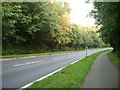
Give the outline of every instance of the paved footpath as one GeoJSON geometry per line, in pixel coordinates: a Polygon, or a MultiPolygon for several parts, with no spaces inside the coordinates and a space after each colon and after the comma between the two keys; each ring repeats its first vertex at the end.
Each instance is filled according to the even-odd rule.
{"type": "Polygon", "coordinates": [[[104,53],[99,56],[98,56],[93,65],[87,77],[86,78],[85,82],[83,86],[83,88],[118,88],[118,71],[116,67],[111,63],[106,54],[108,53],[106,52],[104,53]]]}

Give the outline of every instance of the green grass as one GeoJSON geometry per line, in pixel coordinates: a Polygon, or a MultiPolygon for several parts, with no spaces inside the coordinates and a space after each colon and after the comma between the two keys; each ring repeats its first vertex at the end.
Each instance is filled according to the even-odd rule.
{"type": "Polygon", "coordinates": [[[106,51],[107,50],[96,53],[81,60],[74,64],[68,66],[62,70],[56,73],[51,76],[49,76],[49,77],[42,80],[43,81],[36,82],[31,86],[28,88],[78,88],[82,87],[84,81],[86,76],[91,68],[92,65],[97,56],[98,56],[102,53],[106,51]]]}
{"type": "MultiPolygon", "coordinates": [[[[66,53],[75,52],[73,51],[61,51],[57,52],[53,52],[41,53],[28,54],[22,54],[10,55],[6,55],[0,56],[0,57],[5,58],[18,58],[23,57],[36,56],[46,55],[57,54],[66,53]]],[[[82,51],[82,50],[81,49],[81,51],[82,51]]]]}
{"type": "Polygon", "coordinates": [[[113,53],[112,51],[108,53],[108,56],[112,63],[118,68],[120,68],[120,62],[119,64],[120,58],[120,57],[118,57],[116,53],[113,53]],[[119,60],[119,61],[118,62],[118,60],[119,60]]]}

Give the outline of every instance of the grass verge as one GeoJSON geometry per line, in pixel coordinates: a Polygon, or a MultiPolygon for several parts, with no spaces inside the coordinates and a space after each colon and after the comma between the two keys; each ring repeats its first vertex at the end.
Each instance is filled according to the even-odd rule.
{"type": "Polygon", "coordinates": [[[84,83],[85,78],[87,75],[89,71],[90,70],[93,63],[97,56],[98,56],[102,53],[106,51],[107,50],[103,51],[102,51],[89,56],[81,60],[74,64],[68,66],[62,70],[56,73],[51,76],[48,76],[50,77],[44,79],[41,81],[36,82],[31,86],[28,88],[78,88],[82,87],[83,81],[84,83]]]}
{"type": "MultiPolygon", "coordinates": [[[[10,55],[6,55],[0,56],[2,58],[19,58],[23,57],[36,56],[46,55],[57,54],[68,53],[73,52],[75,51],[60,51],[58,52],[53,52],[41,53],[29,54],[22,54],[10,55]]],[[[82,51],[82,50],[81,49],[81,51],[82,51]]]]}
{"type": "Polygon", "coordinates": [[[115,66],[120,69],[120,63],[119,62],[120,61],[120,57],[118,57],[116,53],[114,53],[112,51],[108,53],[108,56],[112,63],[113,63],[115,66]],[[118,60],[119,60],[119,61],[118,60]]]}

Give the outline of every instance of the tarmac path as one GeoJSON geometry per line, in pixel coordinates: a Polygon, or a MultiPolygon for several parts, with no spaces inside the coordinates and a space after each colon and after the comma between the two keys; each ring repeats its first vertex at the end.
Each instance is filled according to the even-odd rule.
{"type": "Polygon", "coordinates": [[[118,71],[118,69],[113,65],[109,59],[106,54],[108,53],[106,52],[104,53],[97,57],[97,58],[94,62],[94,64],[93,64],[91,69],[87,77],[86,78],[85,82],[83,86],[83,88],[118,88],[118,74],[119,76],[118,71]]]}

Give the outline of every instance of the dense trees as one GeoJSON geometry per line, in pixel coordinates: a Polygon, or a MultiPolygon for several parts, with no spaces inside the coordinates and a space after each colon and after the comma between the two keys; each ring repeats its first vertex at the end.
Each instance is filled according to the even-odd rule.
{"type": "Polygon", "coordinates": [[[94,27],[85,27],[77,25],[71,24],[69,20],[69,17],[70,9],[67,3],[55,2],[41,2],[37,3],[23,2],[8,2],[2,4],[3,8],[2,20],[2,32],[3,50],[3,54],[25,53],[27,53],[42,52],[50,50],[50,51],[59,50],[70,50],[71,48],[73,49],[84,48],[85,46],[94,47],[99,47],[104,46],[104,44],[101,39],[100,39],[98,34],[96,34],[96,28],[94,27]]]}
{"type": "Polygon", "coordinates": [[[102,40],[103,39],[100,39],[99,35],[95,32],[97,32],[97,28],[93,27],[90,27],[86,26],[88,27],[76,25],[73,24],[72,27],[72,31],[69,35],[71,40],[71,44],[75,47],[80,47],[85,48],[83,47],[88,46],[90,48],[102,47],[105,46],[105,45],[102,40]]]}
{"type": "Polygon", "coordinates": [[[92,10],[91,15],[94,16],[95,20],[96,18],[96,24],[100,26],[100,30],[99,30],[101,33],[101,35],[103,39],[106,43],[110,43],[110,44],[113,48],[114,50],[112,51],[118,52],[119,55],[120,53],[120,41],[119,34],[120,36],[119,23],[119,13],[120,3],[114,2],[110,3],[112,2],[95,2],[94,5],[94,10],[92,10]]]}

